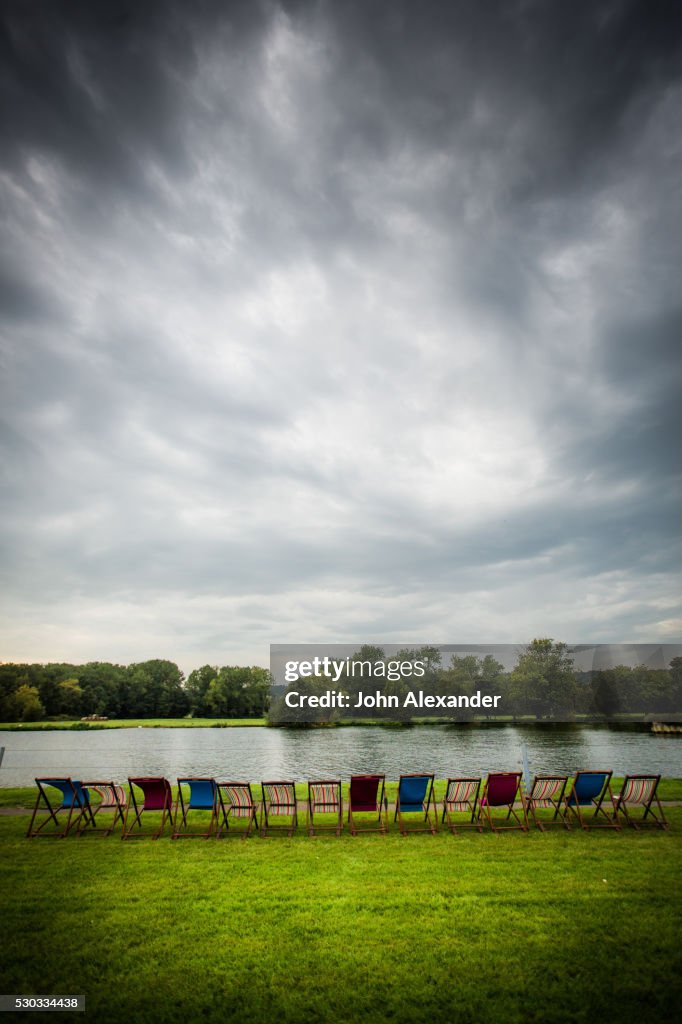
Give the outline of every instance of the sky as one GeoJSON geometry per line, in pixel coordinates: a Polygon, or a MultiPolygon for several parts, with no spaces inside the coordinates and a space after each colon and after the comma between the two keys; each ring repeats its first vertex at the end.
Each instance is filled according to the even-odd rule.
{"type": "Polygon", "coordinates": [[[682,5],[671,2],[372,2],[24,2],[0,0],[0,446],[0,661],[132,662],[167,657],[187,671],[204,664],[268,664],[269,643],[522,643],[541,636],[576,643],[672,643],[682,641],[681,520],[682,5]]]}

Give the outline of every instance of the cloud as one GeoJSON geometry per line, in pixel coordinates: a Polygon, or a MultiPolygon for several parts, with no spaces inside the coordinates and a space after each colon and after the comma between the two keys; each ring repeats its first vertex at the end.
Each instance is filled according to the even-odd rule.
{"type": "Polygon", "coordinates": [[[672,641],[680,619],[679,300],[679,183],[680,13],[631,1],[580,8],[541,4],[206,3],[4,6],[0,181],[6,261],[0,275],[2,410],[3,660],[174,657],[187,669],[206,661],[266,661],[270,640],[524,640],[546,634],[571,641],[672,641]]]}

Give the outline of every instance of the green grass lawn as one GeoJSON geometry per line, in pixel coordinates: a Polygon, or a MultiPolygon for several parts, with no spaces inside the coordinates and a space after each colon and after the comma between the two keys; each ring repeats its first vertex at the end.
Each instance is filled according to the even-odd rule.
{"type": "MultiPolygon", "coordinates": [[[[0,897],[3,941],[0,962],[0,990],[7,993],[86,993],[88,1018],[98,1021],[410,1021],[514,1022],[675,1021],[682,996],[679,926],[682,883],[682,808],[667,808],[670,832],[573,832],[399,836],[394,828],[388,836],[289,838],[121,842],[117,835],[26,841],[27,817],[0,817],[0,897]]],[[[32,790],[5,791],[7,803],[32,803],[32,790]]],[[[665,799],[678,797],[682,781],[669,780],[665,799]]]]}

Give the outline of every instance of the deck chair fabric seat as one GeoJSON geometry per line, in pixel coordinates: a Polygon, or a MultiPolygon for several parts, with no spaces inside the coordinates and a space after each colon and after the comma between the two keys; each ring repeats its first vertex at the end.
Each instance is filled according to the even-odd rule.
{"type": "Polygon", "coordinates": [[[657,793],[661,775],[628,775],[624,778],[620,793],[614,797],[616,820],[622,815],[630,826],[636,829],[647,827],[659,828],[666,830],[669,826],[657,793]],[[644,811],[638,818],[631,811],[640,806],[644,811]],[[659,811],[658,816],[653,808],[654,803],[659,811]]]}
{"type": "Polygon", "coordinates": [[[452,777],[447,780],[446,792],[443,802],[443,807],[441,821],[446,824],[453,834],[457,834],[457,828],[473,828],[480,832],[484,829],[482,824],[476,820],[476,816],[481,779],[480,777],[452,777]],[[453,816],[457,813],[467,813],[470,821],[460,821],[453,816]]]}
{"type": "Polygon", "coordinates": [[[388,831],[388,807],[385,792],[385,774],[373,774],[371,775],[357,775],[351,776],[349,791],[349,798],[348,819],[351,835],[356,835],[360,832],[378,832],[385,835],[388,831]],[[376,815],[376,822],[370,825],[358,823],[354,816],[359,813],[376,815]]]}
{"type": "Polygon", "coordinates": [[[484,785],[483,791],[478,803],[477,820],[485,819],[493,832],[518,829],[528,833],[528,823],[521,788],[522,772],[518,772],[493,772],[489,773],[484,785]],[[493,808],[503,810],[507,809],[507,816],[501,821],[506,822],[513,820],[515,824],[501,824],[499,818],[494,818],[491,812],[493,808]]]}
{"type": "Polygon", "coordinates": [[[341,835],[343,827],[343,812],[342,789],[340,780],[315,780],[308,782],[306,825],[309,835],[314,836],[316,831],[328,831],[333,830],[337,836],[341,835]],[[332,822],[319,820],[321,815],[332,816],[332,822]]]}
{"type": "Polygon", "coordinates": [[[167,821],[172,821],[173,809],[172,791],[169,781],[164,777],[128,777],[130,797],[124,820],[122,839],[151,837],[157,840],[163,832],[167,821]],[[142,816],[148,814],[158,814],[162,815],[156,829],[144,830],[142,824],[142,816]],[[142,802],[137,794],[137,789],[142,791],[142,802]]]}
{"type": "Polygon", "coordinates": [[[394,816],[394,820],[398,820],[401,835],[405,835],[409,832],[426,831],[436,834],[438,822],[434,796],[434,774],[411,774],[400,776],[394,816]],[[416,814],[423,815],[423,822],[419,824],[411,823],[411,819],[404,816],[416,814]]]}
{"type": "Polygon", "coordinates": [[[570,831],[570,824],[567,818],[567,813],[563,800],[568,780],[568,775],[536,775],[528,793],[524,798],[527,815],[531,816],[533,821],[540,831],[545,831],[549,825],[558,824],[570,831]],[[550,820],[537,818],[537,810],[554,810],[554,814],[550,820]]]}
{"type": "Polygon", "coordinates": [[[111,780],[83,781],[82,785],[88,794],[90,809],[92,814],[90,819],[84,818],[77,831],[79,836],[85,832],[91,832],[100,833],[105,836],[111,834],[115,829],[119,820],[123,826],[127,799],[124,787],[111,780]],[[97,822],[98,816],[102,813],[106,814],[111,813],[112,816],[108,825],[99,828],[97,822]]]}
{"type": "Polygon", "coordinates": [[[270,831],[286,831],[289,836],[293,835],[298,824],[297,803],[295,791],[295,783],[291,781],[263,781],[262,786],[262,794],[260,836],[265,837],[270,831]],[[271,818],[283,817],[292,819],[282,825],[272,825],[271,818]]]}
{"type": "Polygon", "coordinates": [[[564,798],[565,806],[568,812],[576,818],[581,828],[587,830],[594,828],[612,828],[620,831],[620,825],[617,819],[611,786],[612,770],[604,771],[591,771],[579,770],[575,775],[564,798]],[[588,818],[586,811],[593,809],[593,814],[588,818]]]}
{"type": "Polygon", "coordinates": [[[81,821],[85,819],[91,822],[92,818],[88,793],[81,781],[67,777],[43,777],[34,779],[39,790],[27,832],[27,838],[45,837],[58,838],[65,838],[72,829],[77,829],[81,821]],[[47,813],[46,817],[36,825],[36,818],[42,804],[47,813]],[[49,787],[60,792],[60,803],[55,803],[54,796],[50,800],[49,787]],[[47,828],[51,823],[55,828],[47,828]]]}
{"type": "Polygon", "coordinates": [[[174,811],[172,839],[199,837],[208,838],[214,835],[217,828],[218,816],[218,806],[217,787],[215,779],[211,777],[183,777],[177,779],[178,791],[174,811]],[[188,817],[193,811],[204,815],[211,814],[208,823],[202,818],[202,826],[192,829],[188,824],[188,817]]]}
{"type": "Polygon", "coordinates": [[[220,824],[217,835],[221,837],[224,833],[230,834],[229,819],[247,818],[246,828],[233,829],[232,834],[238,835],[243,839],[247,838],[253,827],[258,827],[258,803],[254,801],[250,783],[246,782],[228,782],[217,782],[218,791],[220,824]]]}

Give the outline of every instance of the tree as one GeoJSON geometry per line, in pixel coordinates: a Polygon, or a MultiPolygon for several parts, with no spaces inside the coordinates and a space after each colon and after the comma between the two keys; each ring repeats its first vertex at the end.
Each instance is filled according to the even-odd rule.
{"type": "Polygon", "coordinates": [[[510,690],[519,710],[539,716],[550,716],[574,711],[577,687],[572,658],[565,643],[557,642],[550,638],[535,639],[523,649],[510,677],[510,690]]]}
{"type": "Polygon", "coordinates": [[[59,712],[68,715],[80,715],[82,707],[83,691],[79,684],[79,680],[75,678],[70,678],[63,681],[59,684],[59,712]]]}
{"type": "Polygon", "coordinates": [[[12,719],[25,722],[41,720],[44,716],[45,710],[40,698],[38,688],[24,684],[23,683],[14,694],[12,699],[13,713],[12,719]]]}

